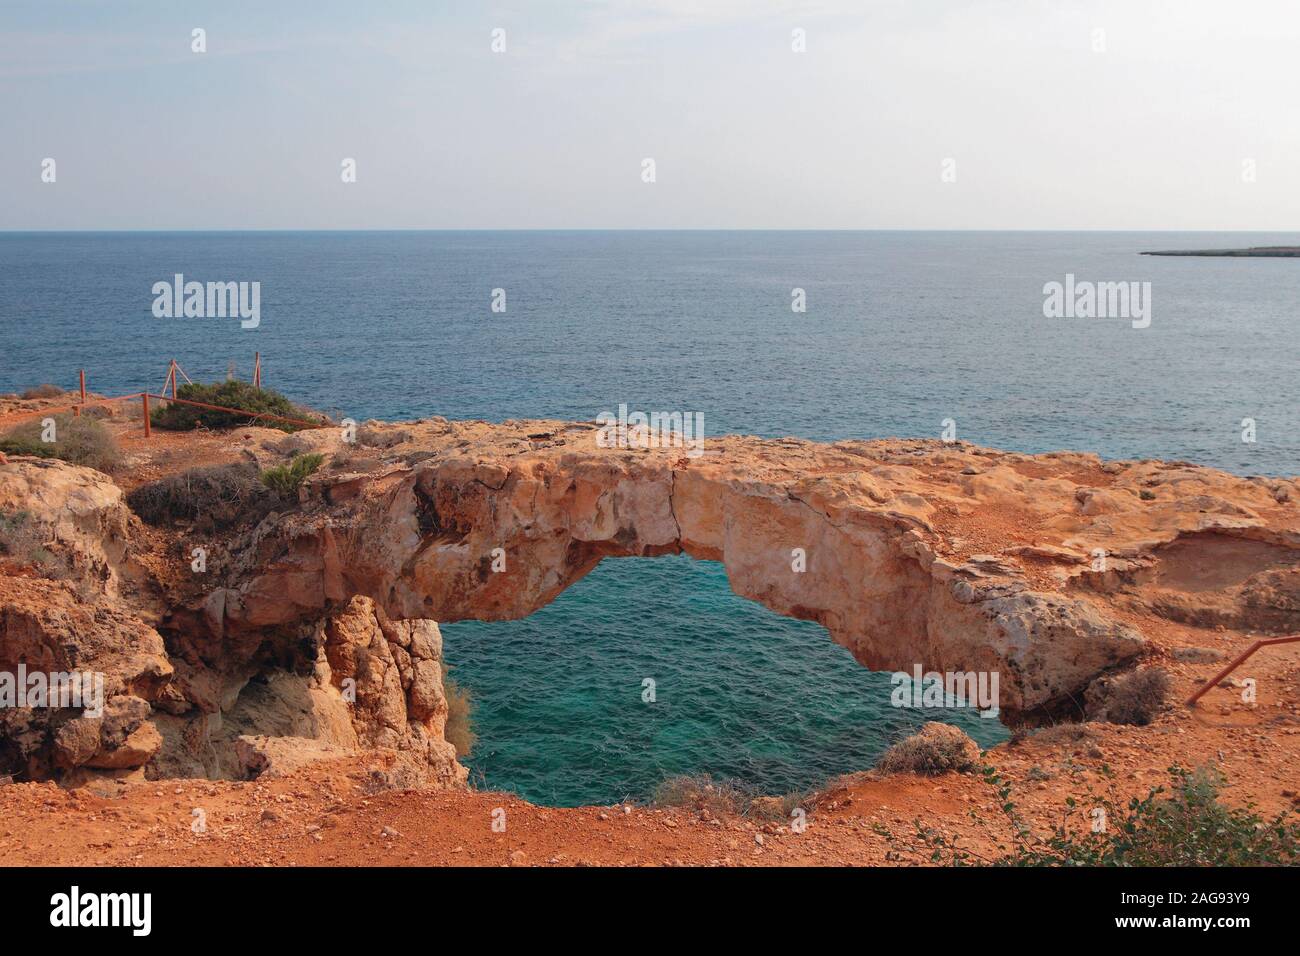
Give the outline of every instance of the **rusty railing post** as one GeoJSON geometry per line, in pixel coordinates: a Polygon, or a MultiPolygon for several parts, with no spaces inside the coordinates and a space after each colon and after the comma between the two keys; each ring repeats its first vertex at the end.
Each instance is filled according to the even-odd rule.
{"type": "Polygon", "coordinates": [[[1186,701],[1185,705],[1189,707],[1194,706],[1199,699],[1216,686],[1241,664],[1262,647],[1295,642],[1300,642],[1300,633],[1292,636],[1257,640],[1253,643],[1241,654],[1225,667],[1186,701]]]}
{"type": "Polygon", "coordinates": [[[144,423],[144,436],[148,439],[151,435],[150,413],[149,404],[149,396],[147,392],[141,394],[144,423]]]}

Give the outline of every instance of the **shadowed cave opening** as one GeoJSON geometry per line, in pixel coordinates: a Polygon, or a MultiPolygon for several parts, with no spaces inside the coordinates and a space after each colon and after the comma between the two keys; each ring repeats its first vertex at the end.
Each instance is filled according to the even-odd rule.
{"type": "Polygon", "coordinates": [[[869,769],[888,746],[932,719],[959,726],[985,748],[1006,739],[1010,733],[1000,722],[964,708],[904,708],[891,706],[891,674],[864,669],[817,624],[784,617],[731,591],[722,563],[674,555],[655,558],[608,558],[546,607],[521,620],[500,622],[467,621],[442,625],[444,655],[454,680],[474,696],[472,723],[478,739],[472,753],[463,759],[476,786],[514,792],[533,803],[555,806],[607,804],[624,799],[649,800],[660,782],[676,774],[709,774],[770,795],[808,790],[841,773],[869,769]],[[643,680],[654,679],[655,701],[643,702],[643,680]]]}

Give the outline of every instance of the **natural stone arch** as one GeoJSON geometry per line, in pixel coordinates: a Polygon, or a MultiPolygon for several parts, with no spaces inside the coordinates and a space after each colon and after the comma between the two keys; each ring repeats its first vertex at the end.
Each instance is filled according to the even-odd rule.
{"type": "MultiPolygon", "coordinates": [[[[364,593],[396,618],[499,619],[521,618],[549,601],[607,556],[645,556],[678,552],[722,562],[734,591],[785,615],[816,621],[868,668],[889,670],[998,671],[1005,719],[1072,703],[1095,677],[1135,659],[1145,647],[1138,630],[1118,620],[1097,593],[1088,562],[1094,540],[1112,544],[1111,574],[1135,573],[1159,547],[1189,532],[1264,534],[1264,521],[1242,517],[1239,506],[1187,510],[1175,500],[1153,505],[1118,482],[1151,484],[1151,462],[1109,467],[1091,455],[1024,456],[938,442],[845,442],[829,445],[793,440],[719,439],[702,459],[685,459],[678,450],[596,449],[589,426],[553,423],[459,424],[436,422],[404,426],[401,447],[420,447],[422,459],[359,475],[325,477],[306,491],[308,511],[263,532],[237,574],[243,583],[213,599],[221,628],[264,627],[364,593]],[[1030,546],[1005,538],[992,553],[975,553],[965,536],[980,533],[980,509],[1004,522],[1008,513],[1057,523],[1030,546]],[[807,571],[792,570],[791,550],[806,548],[807,571]],[[491,571],[494,548],[506,553],[507,571],[491,571]]],[[[1245,481],[1188,465],[1181,481],[1230,482],[1244,492],[1245,481]]]]}

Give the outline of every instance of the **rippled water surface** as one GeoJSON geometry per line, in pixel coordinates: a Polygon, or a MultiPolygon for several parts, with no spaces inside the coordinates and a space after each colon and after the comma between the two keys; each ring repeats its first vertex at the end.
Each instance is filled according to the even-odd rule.
{"type": "Polygon", "coordinates": [[[1007,737],[999,721],[956,708],[943,711],[891,707],[891,676],[865,670],[817,624],[787,619],[730,592],[722,565],[674,555],[653,559],[608,559],[549,606],[517,622],[465,622],[443,626],[447,658],[455,663],[453,677],[481,693],[474,713],[483,738],[468,763],[487,785],[508,787],[536,802],[564,805],[649,797],[664,776],[705,771],[776,794],[806,789],[834,775],[872,766],[886,745],[927,720],[955,722],[986,747],[1007,737]],[[643,701],[646,678],[654,681],[654,703],[643,701]]]}

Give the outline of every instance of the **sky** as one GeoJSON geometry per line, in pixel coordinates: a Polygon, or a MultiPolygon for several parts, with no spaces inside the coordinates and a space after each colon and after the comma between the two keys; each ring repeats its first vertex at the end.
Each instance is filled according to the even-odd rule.
{"type": "Polygon", "coordinates": [[[0,0],[0,229],[384,229],[629,228],[1290,230],[1300,225],[1300,5],[1293,0],[679,0],[522,0],[518,2],[356,2],[0,0]],[[206,53],[192,51],[194,29],[206,31],[206,53]],[[356,182],[342,182],[345,159],[355,160],[356,182]],[[504,30],[505,52],[493,52],[493,30],[504,30]],[[644,160],[654,160],[654,182],[644,181],[644,160]],[[41,180],[53,158],[55,182],[41,180]]]}

